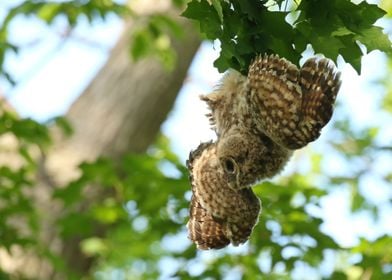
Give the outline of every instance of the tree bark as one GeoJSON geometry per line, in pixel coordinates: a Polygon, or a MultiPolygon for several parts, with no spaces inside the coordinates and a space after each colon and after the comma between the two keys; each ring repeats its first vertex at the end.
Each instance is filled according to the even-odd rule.
{"type": "MultiPolygon", "coordinates": [[[[176,14],[175,19],[184,27],[184,37],[180,39],[173,39],[173,48],[177,56],[176,68],[171,72],[167,70],[157,61],[152,58],[143,60],[135,63],[130,60],[129,49],[129,42],[130,34],[137,22],[129,22],[125,24],[124,32],[113,49],[107,62],[101,70],[70,109],[66,116],[75,131],[71,137],[64,137],[57,131],[52,131],[55,142],[53,147],[43,159],[38,178],[39,181],[32,196],[43,219],[41,238],[50,250],[61,256],[75,273],[81,275],[86,274],[91,266],[92,260],[85,257],[79,247],[80,240],[76,237],[65,244],[56,231],[55,222],[62,212],[62,205],[54,201],[51,196],[54,188],[63,186],[80,175],[78,165],[84,161],[92,161],[101,156],[106,156],[115,160],[125,153],[131,152],[142,153],[153,142],[159,130],[161,124],[165,119],[172,106],[186,76],[187,70],[200,44],[200,39],[192,24],[178,16],[179,12],[169,5],[167,12],[171,14],[176,14]]],[[[43,258],[31,252],[24,251],[20,248],[14,248],[11,255],[0,251],[0,267],[6,271],[29,278],[44,279],[68,279],[67,275],[57,271],[43,258]]],[[[100,200],[103,194],[99,193],[90,199],[100,200]]],[[[150,6],[156,6],[155,1],[149,1],[150,6]]]]}
{"type": "Polygon", "coordinates": [[[174,70],[170,72],[164,69],[160,62],[152,58],[142,60],[136,63],[131,63],[129,59],[129,33],[132,29],[131,25],[128,25],[118,43],[112,51],[109,61],[70,109],[67,116],[75,132],[71,138],[59,140],[48,158],[48,166],[60,184],[78,176],[75,172],[75,164],[85,160],[93,160],[101,155],[116,158],[127,152],[143,152],[152,142],[172,106],[185,78],[190,63],[201,41],[195,32],[194,26],[185,20],[180,20],[184,30],[185,38],[173,41],[173,46],[177,56],[177,64],[174,70]],[[65,174],[63,170],[68,170],[65,174]]]}

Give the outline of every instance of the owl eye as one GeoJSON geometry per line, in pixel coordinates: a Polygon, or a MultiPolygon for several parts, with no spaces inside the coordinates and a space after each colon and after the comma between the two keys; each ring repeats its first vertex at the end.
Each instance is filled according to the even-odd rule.
{"type": "Polygon", "coordinates": [[[236,165],[234,160],[230,158],[228,158],[224,160],[223,164],[224,168],[227,173],[234,174],[236,170],[236,165]]]}

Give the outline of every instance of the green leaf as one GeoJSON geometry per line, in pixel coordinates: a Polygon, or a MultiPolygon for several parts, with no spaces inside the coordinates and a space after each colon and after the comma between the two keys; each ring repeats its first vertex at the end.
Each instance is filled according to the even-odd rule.
{"type": "MultiPolygon", "coordinates": [[[[346,0],[348,6],[349,5],[351,4],[351,11],[354,11],[356,15],[356,20],[354,21],[359,21],[359,20],[363,21],[363,25],[366,26],[373,24],[379,19],[383,17],[386,13],[386,12],[375,4],[370,4],[365,1],[363,1],[356,6],[354,8],[353,4],[346,0]]],[[[345,17],[345,20],[350,20],[350,17],[345,17]]],[[[336,2],[340,5],[342,3],[336,2]]]]}
{"type": "Polygon", "coordinates": [[[132,58],[136,61],[151,56],[157,58],[169,72],[174,69],[177,58],[175,51],[172,48],[172,40],[170,36],[180,38],[183,36],[183,30],[180,28],[179,23],[162,14],[158,14],[149,17],[145,24],[134,31],[131,37],[131,49],[130,49],[132,58]]]}
{"type": "Polygon", "coordinates": [[[55,120],[56,125],[61,128],[64,134],[68,136],[70,136],[72,135],[74,131],[72,127],[70,122],[64,117],[56,117],[55,120]]]}
{"type": "Polygon", "coordinates": [[[64,214],[64,217],[58,219],[57,223],[58,229],[61,235],[64,239],[71,238],[76,236],[83,237],[88,236],[92,234],[95,228],[94,221],[90,216],[83,213],[76,212],[74,213],[70,213],[64,214]]]}
{"type": "MultiPolygon", "coordinates": [[[[232,0],[234,1],[230,1],[233,5],[235,10],[242,13],[247,15],[247,17],[253,21],[258,21],[261,14],[262,14],[268,9],[262,3],[267,1],[263,1],[243,0],[232,0]]],[[[273,27],[272,24],[271,27],[273,27]]]]}
{"type": "Polygon", "coordinates": [[[217,13],[221,22],[223,22],[223,15],[221,3],[221,0],[212,0],[211,2],[217,13]]]}
{"type": "Polygon", "coordinates": [[[362,52],[359,46],[355,41],[353,36],[351,35],[345,35],[347,36],[343,36],[339,37],[341,41],[346,46],[340,49],[340,53],[346,61],[350,63],[353,68],[359,73],[361,73],[361,66],[362,52]]]}
{"type": "Polygon", "coordinates": [[[358,186],[356,185],[352,187],[351,196],[351,211],[354,212],[364,208],[364,205],[366,202],[365,198],[359,193],[358,186]]]}
{"type": "Polygon", "coordinates": [[[92,237],[86,239],[81,242],[81,248],[84,253],[88,256],[92,256],[101,255],[107,252],[108,250],[108,248],[103,239],[96,237],[92,237]]]}
{"type": "Polygon", "coordinates": [[[171,34],[177,38],[181,38],[184,34],[184,30],[182,28],[179,23],[172,18],[166,15],[162,14],[155,14],[157,15],[152,15],[150,18],[150,25],[154,25],[156,29],[160,30],[160,34],[168,36],[167,35],[171,34]]]}
{"type": "Polygon", "coordinates": [[[382,27],[373,26],[366,29],[361,30],[360,33],[356,34],[354,38],[359,41],[367,47],[367,51],[370,52],[374,50],[378,50],[382,51],[386,53],[392,53],[392,44],[387,35],[382,32],[382,27]]]}
{"type": "Polygon", "coordinates": [[[111,224],[117,221],[122,217],[124,216],[124,212],[123,210],[114,199],[108,198],[100,205],[95,206],[92,210],[92,214],[95,219],[100,222],[104,224],[111,224]]]}
{"type": "Polygon", "coordinates": [[[48,23],[51,23],[56,16],[60,13],[61,9],[61,4],[59,3],[48,3],[46,4],[41,6],[37,11],[37,17],[42,19],[48,23]]]}
{"type": "Polygon", "coordinates": [[[20,119],[15,113],[6,110],[3,112],[0,111],[0,135],[8,132],[14,134],[16,137],[37,145],[41,148],[46,148],[51,142],[49,131],[47,127],[33,120],[28,118],[24,119],[20,119]]]}
{"type": "Polygon", "coordinates": [[[320,53],[336,61],[341,49],[345,47],[344,43],[339,39],[335,37],[329,37],[329,38],[319,36],[321,37],[315,37],[312,41],[312,45],[316,53],[320,53]]]}
{"type": "Polygon", "coordinates": [[[372,25],[386,13],[376,5],[369,4],[364,1],[357,5],[347,0],[333,0],[329,1],[311,0],[309,1],[302,1],[298,8],[302,12],[296,23],[296,27],[307,39],[312,45],[316,52],[320,52],[336,61],[337,55],[340,54],[348,62],[360,73],[362,52],[357,44],[359,42],[367,47],[369,51],[377,49],[388,53],[391,52],[391,43],[386,35],[382,33],[382,29],[372,25]]]}
{"type": "Polygon", "coordinates": [[[213,40],[217,38],[222,34],[221,23],[220,17],[216,9],[205,0],[199,1],[193,0],[187,4],[187,8],[182,14],[182,16],[192,19],[198,20],[200,25],[200,31],[205,35],[207,39],[213,40]]]}
{"type": "Polygon", "coordinates": [[[342,272],[338,271],[334,271],[332,275],[331,274],[331,279],[342,280],[346,280],[348,279],[346,274],[342,272]]]}
{"type": "Polygon", "coordinates": [[[352,31],[351,31],[345,27],[339,27],[339,28],[331,33],[331,34],[333,37],[337,37],[347,35],[349,35],[356,34],[352,31]]]}
{"type": "Polygon", "coordinates": [[[0,75],[4,76],[13,85],[15,82],[10,75],[4,68],[4,59],[7,49],[3,48],[11,43],[8,40],[8,28],[12,21],[20,15],[25,15],[34,16],[44,21],[49,24],[53,23],[54,19],[59,16],[64,16],[72,27],[76,24],[81,16],[85,16],[90,22],[95,18],[99,17],[104,18],[109,14],[113,13],[125,17],[131,14],[130,10],[126,4],[118,4],[110,0],[105,1],[101,0],[81,1],[63,1],[56,3],[50,1],[40,0],[18,1],[19,3],[8,10],[0,29],[0,75]]]}
{"type": "Polygon", "coordinates": [[[85,186],[85,182],[80,180],[81,181],[77,181],[69,183],[66,187],[56,189],[53,194],[53,198],[60,199],[64,205],[68,207],[81,199],[81,193],[85,186]]]}
{"type": "Polygon", "coordinates": [[[130,52],[131,50],[131,55],[133,59],[138,60],[142,58],[147,56],[151,51],[151,45],[152,39],[149,33],[148,33],[144,31],[140,30],[135,32],[134,32],[132,36],[132,42],[130,52]]]}

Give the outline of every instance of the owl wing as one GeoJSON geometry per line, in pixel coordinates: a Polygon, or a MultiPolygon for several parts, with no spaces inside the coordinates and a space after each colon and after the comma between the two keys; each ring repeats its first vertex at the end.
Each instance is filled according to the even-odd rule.
{"type": "Polygon", "coordinates": [[[226,237],[224,225],[216,219],[204,209],[198,201],[196,196],[194,194],[191,199],[190,212],[190,218],[187,225],[188,231],[188,235],[189,239],[195,243],[199,249],[207,250],[208,249],[219,249],[227,246],[231,241],[226,237]]]}
{"type": "Polygon", "coordinates": [[[266,56],[258,56],[250,66],[248,76],[248,86],[247,95],[249,99],[249,103],[250,113],[254,121],[256,129],[260,133],[265,134],[276,143],[287,148],[291,148],[295,143],[292,143],[292,137],[299,122],[302,99],[302,91],[299,85],[299,71],[297,67],[285,59],[274,55],[266,56]]]}
{"type": "Polygon", "coordinates": [[[335,100],[341,85],[340,74],[333,65],[330,60],[324,58],[320,59],[312,58],[307,60],[300,70],[300,84],[303,95],[301,110],[301,119],[293,138],[302,146],[304,146],[308,143],[315,140],[319,137],[322,128],[328,123],[332,116],[335,100]]]}
{"type": "Polygon", "coordinates": [[[250,107],[256,121],[256,126],[260,132],[264,133],[275,142],[289,149],[299,149],[318,138],[322,129],[328,122],[332,115],[334,102],[340,87],[340,75],[328,59],[322,59],[312,58],[306,61],[300,70],[288,61],[275,55],[257,57],[250,67],[248,77],[248,94],[250,98],[250,107]]]}
{"type": "Polygon", "coordinates": [[[213,216],[200,204],[196,195],[192,195],[190,210],[190,218],[187,224],[189,239],[195,243],[199,249],[207,250],[208,249],[219,249],[225,247],[231,243],[236,246],[247,241],[252,232],[253,228],[257,224],[260,211],[260,201],[254,194],[251,189],[242,189],[239,193],[240,196],[246,196],[250,204],[244,212],[243,209],[237,209],[237,213],[232,217],[226,220],[220,219],[213,216]]]}
{"type": "Polygon", "coordinates": [[[260,202],[251,189],[248,188],[237,191],[232,190],[224,179],[223,174],[218,166],[213,165],[216,160],[215,147],[215,143],[206,143],[201,145],[193,152],[191,152],[187,165],[190,172],[190,179],[192,187],[192,196],[190,208],[190,218],[187,227],[188,227],[189,237],[200,249],[217,249],[225,247],[230,243],[237,245],[248,240],[253,228],[257,222],[260,210],[260,202]],[[199,172],[205,176],[201,177],[195,175],[199,172]]]}
{"type": "Polygon", "coordinates": [[[190,153],[189,158],[186,164],[190,173],[189,177],[192,188],[192,195],[189,213],[189,220],[187,224],[188,234],[188,238],[197,245],[198,248],[203,250],[212,249],[219,249],[228,245],[230,241],[226,236],[224,232],[224,227],[223,223],[212,216],[200,203],[195,188],[198,188],[194,181],[193,168],[194,161],[201,157],[202,152],[214,144],[210,142],[200,144],[198,148],[190,153]]]}
{"type": "Polygon", "coordinates": [[[232,244],[236,246],[245,242],[248,240],[256,224],[257,224],[261,209],[261,204],[259,199],[253,192],[251,188],[245,188],[238,191],[237,194],[238,205],[237,210],[237,216],[233,220],[231,216],[228,220],[226,233],[230,240],[232,244]]]}

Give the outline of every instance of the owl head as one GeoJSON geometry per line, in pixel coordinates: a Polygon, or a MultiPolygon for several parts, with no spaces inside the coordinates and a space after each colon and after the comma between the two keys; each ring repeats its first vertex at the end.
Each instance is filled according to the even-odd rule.
{"type": "Polygon", "coordinates": [[[237,190],[246,188],[260,180],[274,175],[282,169],[290,156],[290,151],[276,144],[264,135],[258,135],[246,132],[236,132],[228,134],[221,138],[217,142],[217,157],[224,173],[225,180],[232,189],[237,190]]]}
{"type": "Polygon", "coordinates": [[[264,148],[259,140],[253,134],[236,132],[227,135],[219,140],[217,143],[217,155],[224,174],[225,179],[228,183],[229,187],[235,190],[245,188],[256,181],[258,166],[257,158],[261,155],[265,153],[264,148]]]}

